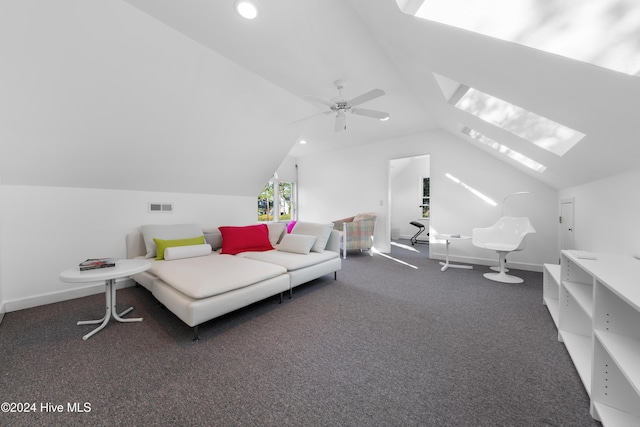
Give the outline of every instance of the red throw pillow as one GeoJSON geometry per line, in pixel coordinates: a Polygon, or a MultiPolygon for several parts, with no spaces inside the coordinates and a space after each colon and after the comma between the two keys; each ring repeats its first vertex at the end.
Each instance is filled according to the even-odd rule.
{"type": "Polygon", "coordinates": [[[225,226],[219,227],[222,237],[222,248],[221,253],[234,255],[242,252],[253,251],[265,251],[274,249],[269,240],[268,228],[266,224],[260,224],[248,226],[225,226]]]}

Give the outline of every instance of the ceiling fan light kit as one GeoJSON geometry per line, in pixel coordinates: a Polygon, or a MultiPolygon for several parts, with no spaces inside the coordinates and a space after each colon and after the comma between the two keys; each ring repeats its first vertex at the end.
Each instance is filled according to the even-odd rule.
{"type": "Polygon", "coordinates": [[[345,85],[345,81],[340,79],[334,82],[339,92],[338,96],[329,101],[313,96],[307,96],[304,98],[313,103],[317,103],[329,107],[329,111],[324,112],[327,114],[336,113],[334,129],[336,132],[346,130],[346,112],[354,114],[378,119],[385,122],[390,117],[388,113],[370,109],[358,108],[359,105],[385,95],[385,92],[381,89],[373,89],[350,100],[345,100],[342,95],[342,90],[345,85]]]}

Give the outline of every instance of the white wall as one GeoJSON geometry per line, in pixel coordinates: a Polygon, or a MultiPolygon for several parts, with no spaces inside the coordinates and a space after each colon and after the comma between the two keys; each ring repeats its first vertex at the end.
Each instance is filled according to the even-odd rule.
{"type": "Polygon", "coordinates": [[[72,188],[1,185],[0,190],[1,209],[0,214],[0,228],[2,235],[0,242],[0,285],[7,312],[104,291],[101,285],[87,286],[61,282],[58,277],[59,273],[76,265],[87,258],[108,257],[126,258],[125,235],[143,224],[154,223],[196,223],[204,226],[239,225],[256,223],[256,198],[231,196],[72,188]],[[174,202],[174,213],[147,213],[147,202],[174,202]]]}
{"type": "MultiPolygon", "coordinates": [[[[491,225],[500,217],[501,203],[506,195],[519,191],[531,191],[530,195],[513,197],[508,202],[505,214],[511,216],[529,216],[538,233],[528,237],[526,250],[512,254],[509,258],[512,267],[541,271],[542,263],[557,262],[559,252],[557,191],[524,173],[459,139],[443,131],[436,131],[388,141],[298,159],[300,191],[299,207],[301,220],[328,221],[364,212],[374,211],[380,213],[375,234],[375,249],[384,252],[390,251],[390,225],[388,215],[389,190],[388,160],[430,153],[431,203],[431,236],[440,233],[470,234],[473,228],[491,225]],[[498,206],[490,206],[463,186],[446,177],[446,173],[498,202],[498,206]]],[[[463,241],[450,247],[453,260],[457,260],[492,265],[497,258],[496,253],[473,247],[470,241],[463,241]]],[[[432,241],[430,256],[441,260],[444,256],[444,243],[432,241]]]]}
{"type": "Polygon", "coordinates": [[[422,210],[420,206],[422,194],[422,178],[430,177],[430,160],[429,155],[400,159],[395,159],[390,162],[390,229],[393,236],[393,230],[398,230],[400,238],[408,239],[418,231],[417,227],[410,225],[411,220],[424,224],[427,230],[418,239],[426,241],[429,227],[429,220],[422,217],[422,210]]]}
{"type": "Polygon", "coordinates": [[[636,169],[583,185],[562,190],[559,195],[560,199],[574,198],[574,228],[575,248],[580,250],[640,256],[640,197],[638,197],[638,188],[640,184],[640,169],[636,169]]]}
{"type": "Polygon", "coordinates": [[[297,178],[297,159],[290,157],[286,157],[281,164],[277,169],[278,179],[282,181],[292,182],[296,182],[297,178]]]}

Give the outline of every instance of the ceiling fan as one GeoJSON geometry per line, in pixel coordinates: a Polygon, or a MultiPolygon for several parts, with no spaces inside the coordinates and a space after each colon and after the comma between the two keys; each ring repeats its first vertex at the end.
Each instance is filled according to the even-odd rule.
{"type": "Polygon", "coordinates": [[[379,97],[385,95],[384,91],[380,89],[374,89],[349,100],[343,99],[342,90],[345,85],[345,80],[337,80],[333,83],[338,88],[339,92],[338,96],[328,101],[318,97],[312,96],[303,97],[311,102],[325,105],[329,107],[329,111],[324,112],[324,114],[336,113],[335,126],[335,132],[346,130],[346,112],[354,114],[378,119],[383,121],[389,119],[389,114],[385,112],[375,110],[360,108],[358,106],[364,103],[379,97]]]}

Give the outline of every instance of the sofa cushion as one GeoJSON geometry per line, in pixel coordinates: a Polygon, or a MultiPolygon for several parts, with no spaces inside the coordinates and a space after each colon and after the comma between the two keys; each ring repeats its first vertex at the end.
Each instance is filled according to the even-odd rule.
{"type": "Polygon", "coordinates": [[[222,233],[217,229],[212,231],[203,230],[206,243],[212,246],[212,250],[219,250],[222,246],[222,233]]]}
{"type": "Polygon", "coordinates": [[[205,240],[204,236],[198,236],[200,237],[186,238],[182,239],[166,240],[155,238],[153,240],[156,245],[156,260],[163,260],[165,255],[165,251],[167,248],[176,247],[195,245],[201,245],[205,244],[205,240]]]}
{"type": "Polygon", "coordinates": [[[300,254],[275,250],[262,252],[247,252],[239,254],[237,256],[284,267],[289,271],[293,271],[318,264],[339,257],[338,253],[331,251],[325,251],[321,253],[315,252],[311,252],[307,254],[300,254]]]}
{"type": "Polygon", "coordinates": [[[202,299],[252,285],[261,281],[286,273],[286,269],[280,266],[229,255],[214,254],[206,256],[169,261],[154,261],[148,271],[155,275],[167,284],[182,293],[194,299],[202,299]]]}
{"type": "Polygon", "coordinates": [[[316,236],[312,236],[299,234],[286,234],[282,239],[279,245],[276,246],[276,249],[280,251],[303,254],[308,254],[317,239],[316,236]]]}
{"type": "Polygon", "coordinates": [[[198,245],[180,246],[166,248],[164,252],[164,259],[168,261],[173,260],[203,256],[210,255],[212,251],[212,247],[208,244],[202,244],[198,245]]]}
{"type": "Polygon", "coordinates": [[[269,240],[269,236],[268,229],[266,224],[257,224],[259,225],[241,226],[225,226],[219,227],[222,237],[222,254],[234,255],[246,251],[263,251],[274,249],[269,240]]]}
{"type": "Polygon", "coordinates": [[[156,245],[153,239],[156,238],[166,240],[182,239],[185,238],[198,237],[203,235],[201,227],[196,224],[178,224],[166,225],[151,224],[147,225],[142,225],[140,228],[144,241],[146,249],[146,258],[152,258],[156,256],[156,245]]]}
{"type": "Polygon", "coordinates": [[[279,243],[286,229],[286,224],[279,222],[271,222],[266,224],[268,229],[269,239],[270,243],[274,246],[279,243]]]}
{"type": "Polygon", "coordinates": [[[322,253],[325,249],[333,228],[333,224],[302,222],[298,221],[294,227],[291,233],[292,234],[311,235],[316,236],[316,241],[311,249],[312,252],[317,252],[322,253]]]}

